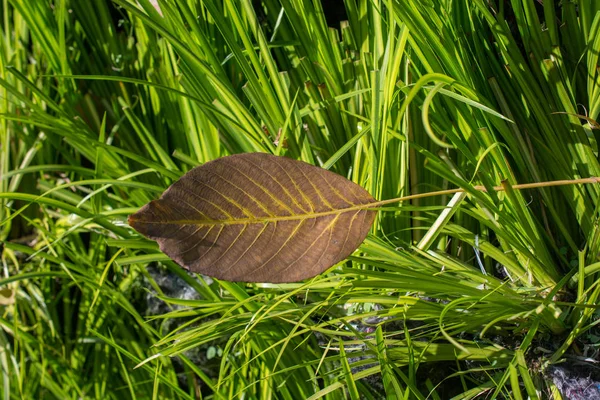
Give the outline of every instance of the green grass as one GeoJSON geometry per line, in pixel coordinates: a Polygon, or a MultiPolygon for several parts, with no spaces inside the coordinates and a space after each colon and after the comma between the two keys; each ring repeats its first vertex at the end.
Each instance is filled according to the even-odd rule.
{"type": "Polygon", "coordinates": [[[0,57],[0,233],[3,244],[0,286],[0,387],[3,398],[240,398],[416,398],[543,398],[558,391],[544,371],[597,348],[597,310],[600,243],[598,185],[575,185],[519,191],[510,189],[514,184],[600,176],[596,122],[600,113],[600,4],[588,1],[516,0],[344,1],[348,21],[330,29],[319,0],[159,1],[160,13],[149,0],[77,1],[3,0],[0,57]],[[127,217],[192,167],[231,153],[264,151],[310,162],[346,176],[381,200],[461,186],[467,192],[408,201],[380,211],[370,236],[348,261],[311,280],[295,284],[238,284],[191,277],[125,224],[127,217]],[[197,293],[193,299],[168,298],[162,292],[148,266],[179,276],[197,293]],[[149,288],[171,308],[165,314],[151,317],[145,313],[149,288]],[[475,185],[504,186],[504,192],[474,190],[475,185]]]}

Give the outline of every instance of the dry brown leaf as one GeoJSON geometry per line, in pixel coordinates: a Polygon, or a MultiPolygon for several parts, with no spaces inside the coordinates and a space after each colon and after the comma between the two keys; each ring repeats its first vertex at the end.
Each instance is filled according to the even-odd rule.
{"type": "Polygon", "coordinates": [[[178,263],[194,272],[229,281],[268,282],[293,282],[316,276],[347,257],[361,244],[371,227],[376,211],[367,207],[376,200],[361,187],[339,175],[303,162],[262,153],[250,153],[224,157],[195,168],[169,187],[158,200],[150,202],[129,218],[129,224],[142,234],[158,242],[161,250],[178,263]]]}

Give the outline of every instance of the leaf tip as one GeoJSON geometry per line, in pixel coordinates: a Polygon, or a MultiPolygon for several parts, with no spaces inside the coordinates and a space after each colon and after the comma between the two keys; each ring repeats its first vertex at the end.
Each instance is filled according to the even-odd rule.
{"type": "Polygon", "coordinates": [[[129,215],[127,219],[127,222],[129,226],[137,230],[137,225],[140,220],[139,216],[140,212],[143,209],[141,209],[136,212],[132,214],[129,215]]]}

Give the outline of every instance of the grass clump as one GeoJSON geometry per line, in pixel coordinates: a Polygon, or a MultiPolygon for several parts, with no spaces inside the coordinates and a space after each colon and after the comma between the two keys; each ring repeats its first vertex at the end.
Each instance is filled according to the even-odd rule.
{"type": "Polygon", "coordinates": [[[187,1],[159,0],[61,1],[3,0],[1,8],[4,29],[0,50],[0,210],[3,276],[0,285],[1,392],[4,398],[347,398],[535,398],[567,396],[556,366],[588,375],[586,360],[597,356],[598,259],[600,248],[598,184],[511,190],[515,184],[600,176],[596,135],[600,110],[599,52],[600,6],[591,1],[345,1],[343,22],[326,20],[327,4],[295,0],[187,1]],[[190,276],[127,226],[126,218],[194,166],[228,154],[258,151],[283,155],[327,168],[355,181],[379,200],[459,186],[465,193],[409,201],[380,212],[371,234],[351,259],[317,278],[299,284],[237,284],[190,276]],[[193,295],[178,296],[178,288],[165,289],[163,273],[178,277],[193,295]],[[164,301],[162,314],[147,318],[148,296],[164,301]],[[504,192],[475,190],[476,185],[504,187],[504,192]]]}

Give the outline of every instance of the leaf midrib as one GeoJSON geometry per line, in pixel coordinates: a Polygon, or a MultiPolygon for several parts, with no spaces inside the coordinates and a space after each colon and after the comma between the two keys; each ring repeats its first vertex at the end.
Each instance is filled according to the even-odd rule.
{"type": "MultiPolygon", "coordinates": [[[[203,220],[183,220],[161,221],[144,221],[129,217],[129,223],[133,223],[138,222],[152,224],[161,224],[166,225],[170,224],[185,225],[228,225],[265,223],[309,219],[345,213],[359,210],[376,209],[382,206],[403,201],[434,196],[453,194],[467,191],[462,188],[457,188],[433,192],[410,195],[392,199],[371,202],[341,209],[337,209],[316,213],[300,214],[288,216],[283,216],[214,220],[207,219],[203,220]]],[[[600,177],[591,177],[572,180],[562,180],[510,185],[511,189],[517,190],[577,184],[594,183],[600,183],[600,177]]],[[[476,191],[486,192],[488,191],[486,187],[479,185],[471,188],[476,191]]],[[[504,186],[493,186],[492,191],[502,191],[506,190],[504,186]]]]}
{"type": "Polygon", "coordinates": [[[293,215],[249,218],[239,218],[219,220],[203,219],[204,220],[191,219],[187,219],[163,221],[147,221],[132,219],[129,222],[139,222],[151,224],[178,225],[203,225],[207,226],[222,225],[256,224],[261,223],[269,223],[285,221],[303,220],[324,217],[332,215],[337,215],[349,212],[365,210],[371,208],[376,208],[380,206],[382,202],[371,202],[350,207],[315,213],[309,213],[293,215]]]}

